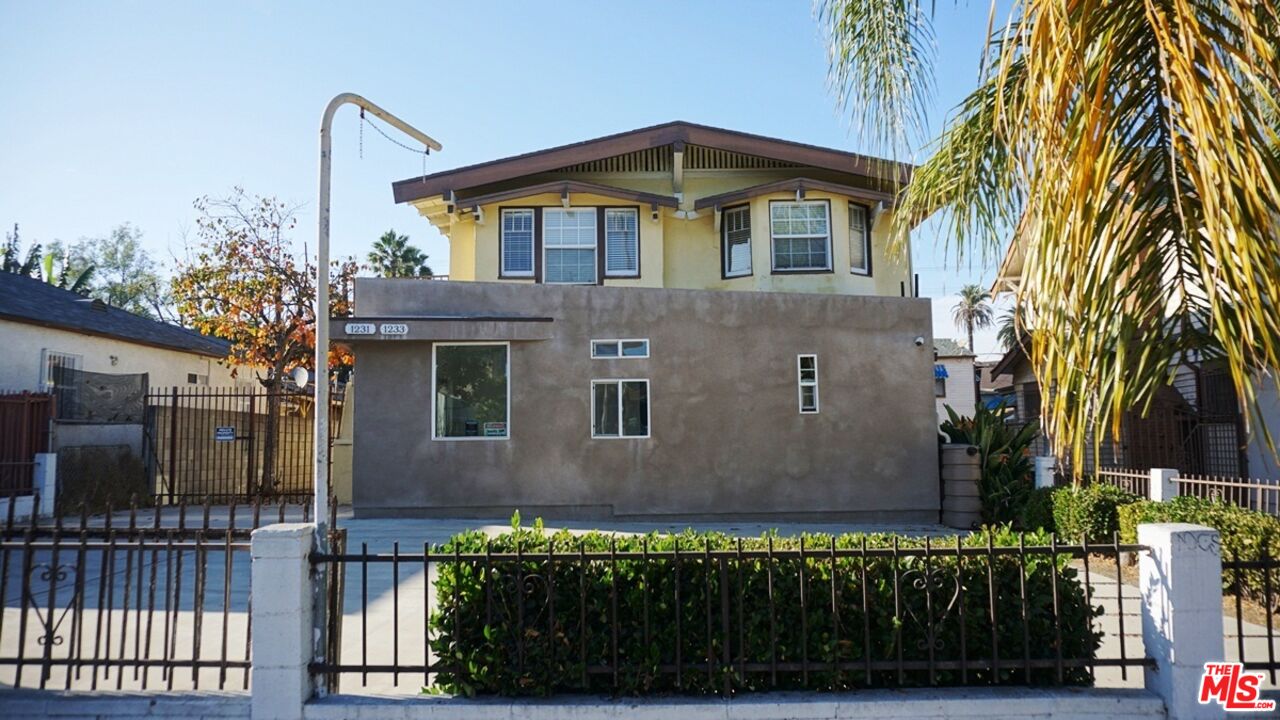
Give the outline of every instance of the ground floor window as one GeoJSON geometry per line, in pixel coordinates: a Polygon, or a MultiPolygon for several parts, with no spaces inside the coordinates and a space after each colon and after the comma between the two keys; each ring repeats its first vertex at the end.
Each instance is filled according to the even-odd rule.
{"type": "Polygon", "coordinates": [[[592,380],[592,436],[598,438],[621,437],[649,437],[649,385],[648,380],[592,380]]]}
{"type": "Polygon", "coordinates": [[[499,439],[509,437],[509,346],[504,343],[482,344],[437,344],[433,346],[433,430],[435,439],[499,439]]]}
{"type": "Polygon", "coordinates": [[[819,409],[817,360],[816,355],[798,355],[798,374],[799,412],[805,414],[817,413],[819,409]]]}

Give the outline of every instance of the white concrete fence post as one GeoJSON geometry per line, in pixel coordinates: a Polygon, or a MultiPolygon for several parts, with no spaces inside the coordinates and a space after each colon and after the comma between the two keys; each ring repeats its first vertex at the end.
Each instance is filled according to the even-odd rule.
{"type": "Polygon", "coordinates": [[[303,704],[312,696],[313,688],[308,666],[313,652],[313,600],[310,555],[316,526],[306,523],[282,523],[257,529],[251,534],[252,650],[252,685],[251,716],[253,720],[302,720],[303,704]]]}
{"type": "Polygon", "coordinates": [[[34,464],[33,485],[35,493],[39,496],[39,508],[33,508],[34,513],[42,517],[54,515],[57,496],[56,468],[57,464],[57,455],[53,453],[37,453],[34,457],[34,464]]]}
{"type": "Polygon", "coordinates": [[[1035,484],[1036,489],[1050,488],[1055,487],[1056,458],[1052,456],[1039,456],[1034,458],[1035,484]]]}
{"type": "Polygon", "coordinates": [[[1211,528],[1183,523],[1141,524],[1137,528],[1138,542],[1150,549],[1140,554],[1139,564],[1143,639],[1147,655],[1155,660],[1155,667],[1145,669],[1145,687],[1164,699],[1169,720],[1181,720],[1222,717],[1221,706],[1198,704],[1198,693],[1205,662],[1222,662],[1224,653],[1221,577],[1221,549],[1219,532],[1211,528]]]}
{"type": "Polygon", "coordinates": [[[1176,480],[1179,476],[1179,470],[1167,468],[1150,468],[1149,473],[1149,499],[1156,502],[1166,502],[1178,496],[1178,484],[1176,480]]]}

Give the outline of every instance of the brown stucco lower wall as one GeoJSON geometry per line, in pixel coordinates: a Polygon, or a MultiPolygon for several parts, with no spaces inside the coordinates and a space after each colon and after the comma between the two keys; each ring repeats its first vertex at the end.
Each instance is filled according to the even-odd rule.
{"type": "Polygon", "coordinates": [[[794,294],[595,287],[568,287],[359,279],[355,288],[360,318],[504,312],[553,317],[550,339],[512,342],[510,439],[498,441],[431,440],[431,342],[407,339],[355,342],[360,397],[355,418],[353,497],[357,516],[505,516],[519,508],[525,517],[777,518],[936,521],[938,514],[938,464],[929,305],[927,300],[794,294]],[[591,379],[646,378],[650,381],[651,438],[592,440],[589,415],[591,379]],[[796,355],[817,353],[822,412],[809,416],[798,413],[796,355]],[[649,359],[592,360],[588,349],[592,338],[649,338],[652,352],[649,359]]]}

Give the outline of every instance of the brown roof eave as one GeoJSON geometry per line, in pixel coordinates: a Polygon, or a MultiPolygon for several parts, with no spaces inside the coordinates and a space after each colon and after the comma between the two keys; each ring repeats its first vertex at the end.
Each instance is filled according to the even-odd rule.
{"type": "Polygon", "coordinates": [[[682,122],[674,122],[645,128],[394,182],[392,186],[395,203],[406,203],[502,181],[632,152],[681,142],[789,162],[796,164],[875,178],[883,177],[881,165],[888,167],[898,183],[908,183],[913,168],[910,164],[896,163],[838,150],[762,136],[682,122]]]}

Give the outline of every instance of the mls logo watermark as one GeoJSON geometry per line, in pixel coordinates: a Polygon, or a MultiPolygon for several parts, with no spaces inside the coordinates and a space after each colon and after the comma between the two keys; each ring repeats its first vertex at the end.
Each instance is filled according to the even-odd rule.
{"type": "Polygon", "coordinates": [[[1260,699],[1259,687],[1264,677],[1263,673],[1246,672],[1241,663],[1205,663],[1198,700],[1202,704],[1219,703],[1227,712],[1267,712],[1274,711],[1276,707],[1276,700],[1260,699]]]}

